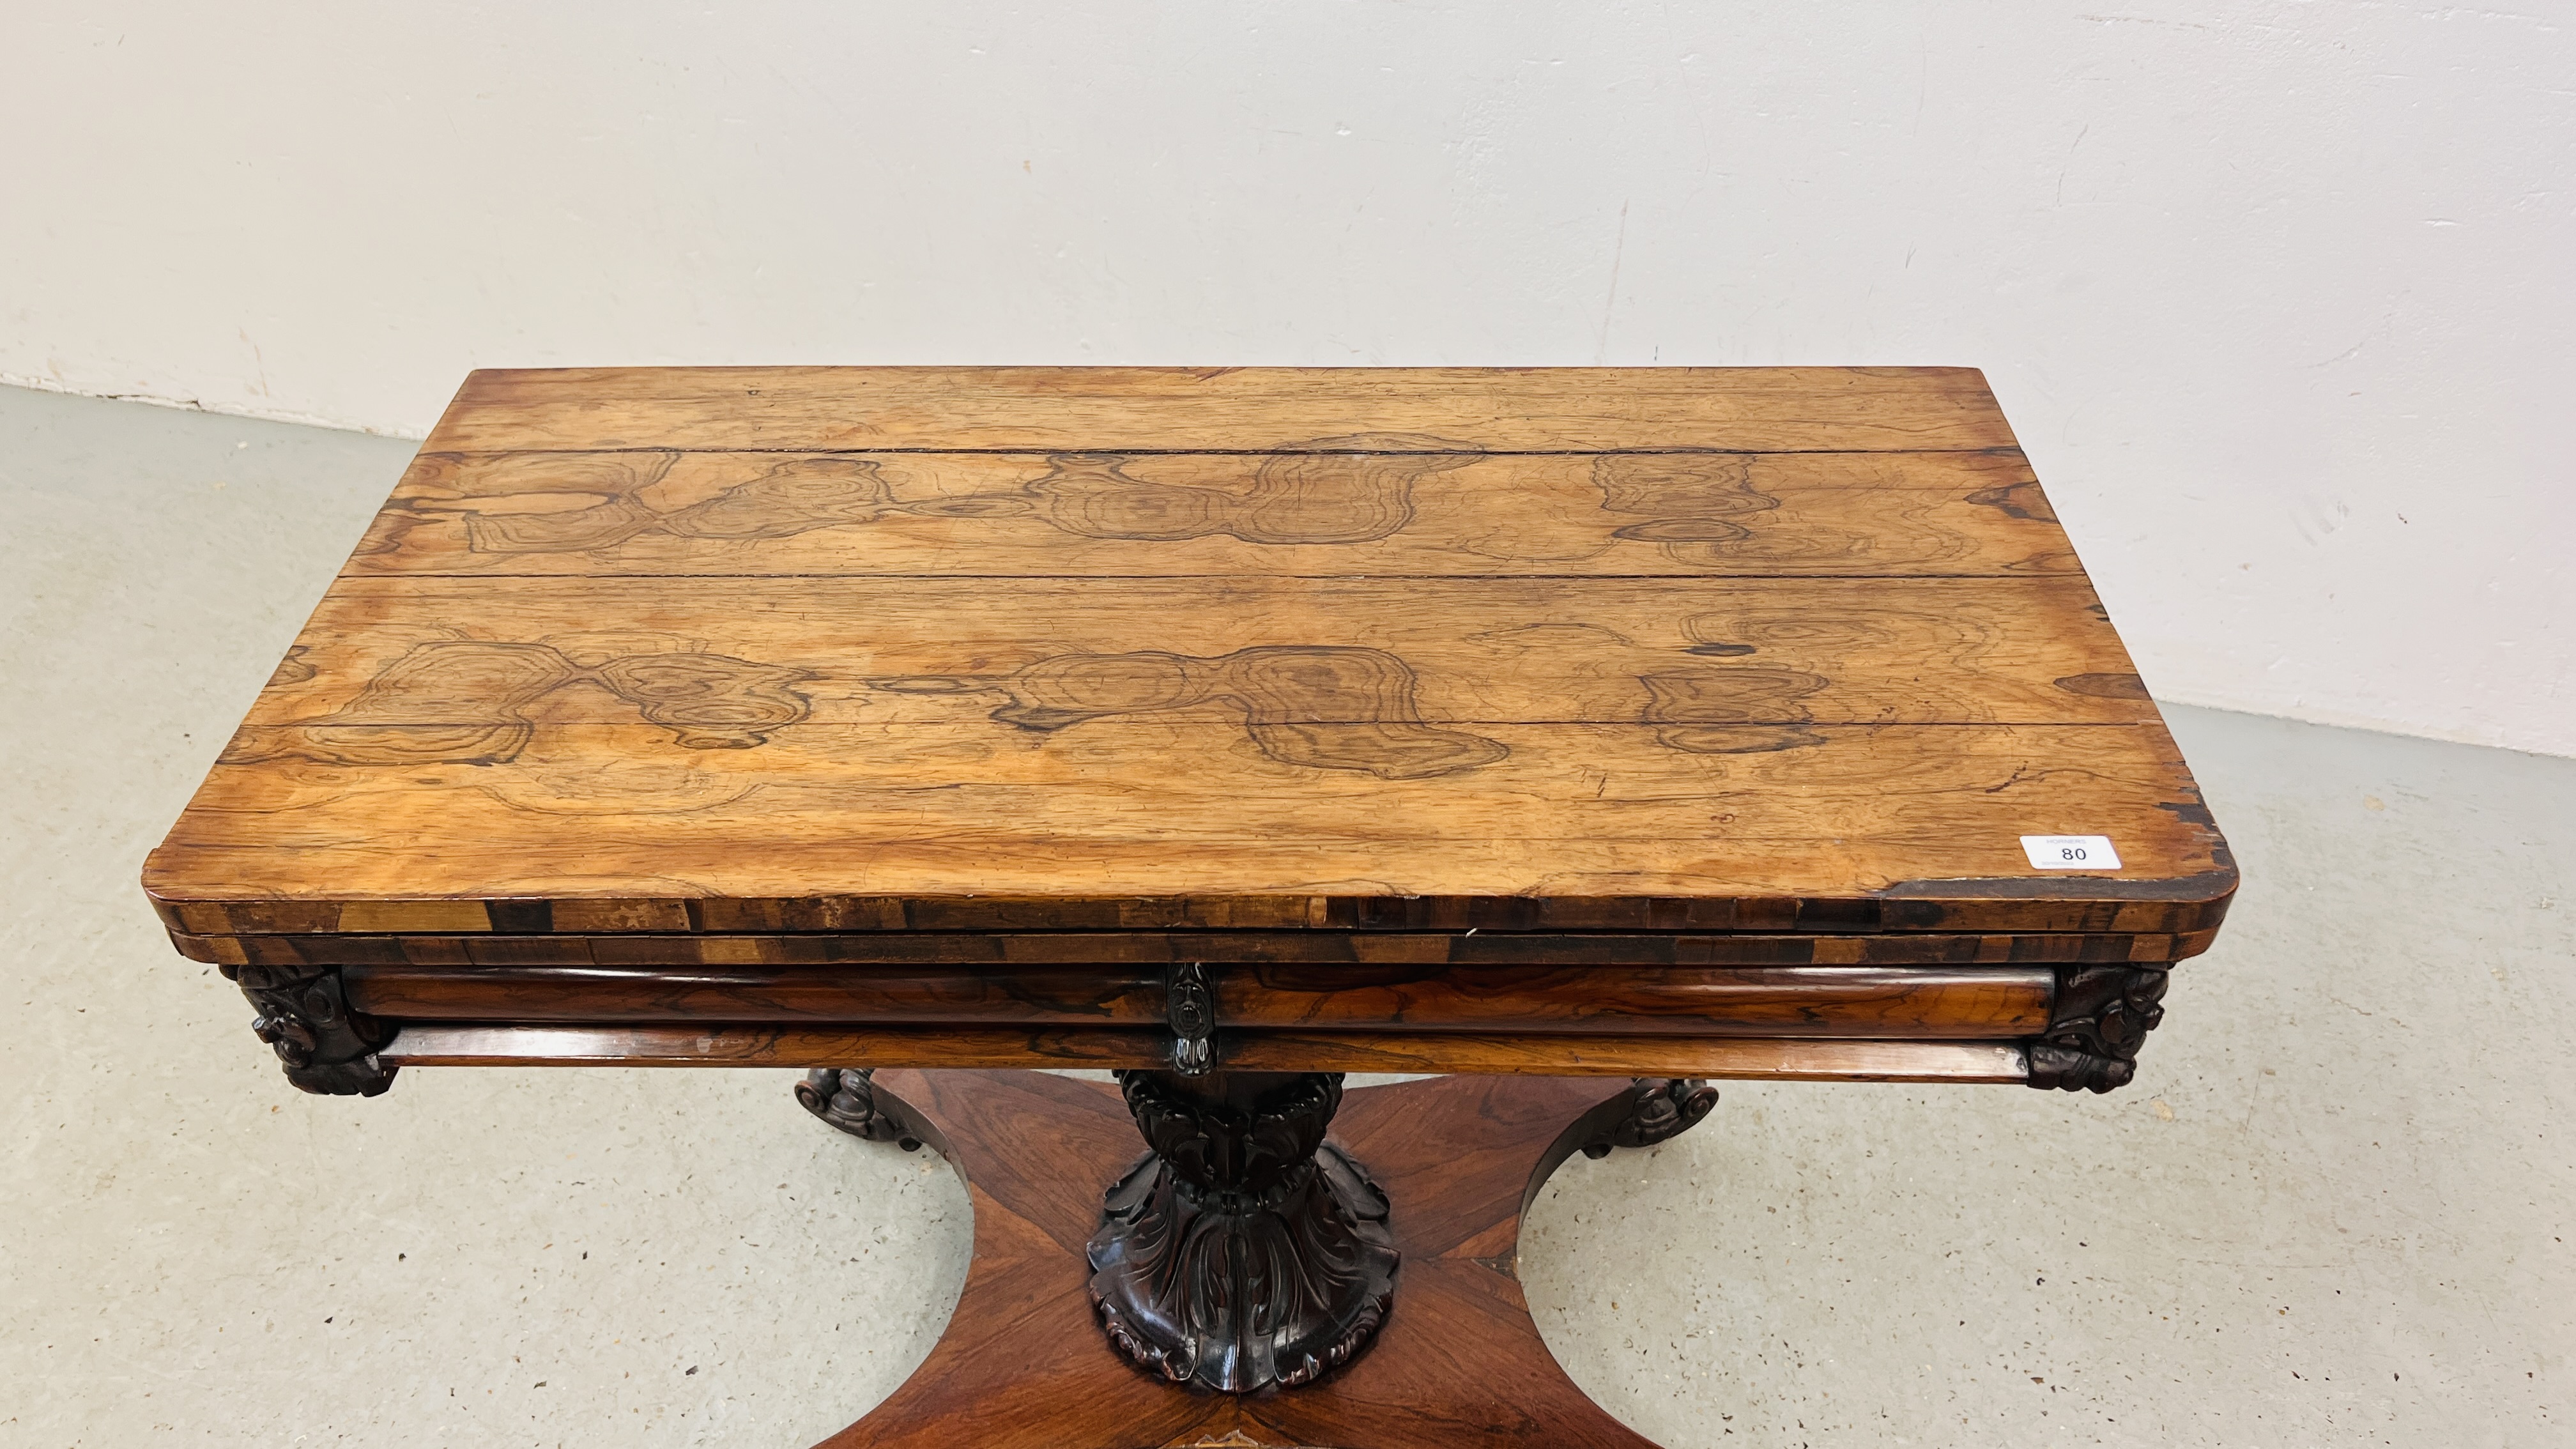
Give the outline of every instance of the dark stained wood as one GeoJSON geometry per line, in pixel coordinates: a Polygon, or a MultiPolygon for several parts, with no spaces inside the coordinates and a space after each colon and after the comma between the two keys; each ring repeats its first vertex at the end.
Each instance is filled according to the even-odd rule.
{"type": "Polygon", "coordinates": [[[332,1095],[377,1096],[389,1088],[397,1068],[378,1053],[395,1035],[395,1025],[376,1019],[348,1000],[341,974],[336,969],[250,964],[226,970],[258,1014],[252,1023],[255,1036],[272,1047],[290,1083],[307,1092],[332,1095]]]}
{"type": "Polygon", "coordinates": [[[1464,1033],[1318,1033],[1271,1031],[1238,1033],[1220,1046],[1219,1063],[1236,1070],[1292,1070],[1291,1063],[1310,1063],[1310,1069],[1352,1072],[1646,1076],[1795,1081],[2021,1083],[2029,1078],[2029,1062],[2020,1042],[1555,1035],[1476,1036],[1464,1033]]]}
{"type": "MultiPolygon", "coordinates": [[[[1701,1077],[1776,1080],[2024,1083],[2030,1068],[2021,1042],[1643,1036],[1282,1031],[1224,1033],[1216,1061],[1227,1070],[1701,1077]]],[[[681,1026],[567,1026],[410,1023],[377,1055],[392,1066],[771,1066],[804,1068],[856,1064],[919,1067],[1157,1069],[1170,1065],[1172,1036],[1156,1030],[1082,1029],[681,1026]]]]}
{"type": "Polygon", "coordinates": [[[1115,1093],[1098,1085],[1032,1075],[883,1072],[877,1082],[916,1110],[966,1180],[975,1218],[975,1259],[949,1329],[911,1380],[823,1449],[1151,1449],[1216,1443],[1263,1449],[1332,1445],[1388,1449],[1653,1449],[1574,1389],[1536,1334],[1513,1271],[1520,1215],[1537,1185],[1580,1145],[1582,1118],[1604,1102],[1623,1107],[1627,1094],[1594,1080],[1456,1079],[1350,1091],[1335,1121],[1333,1139],[1366,1166],[1386,1193],[1397,1250],[1396,1307],[1370,1346],[1345,1368],[1301,1389],[1230,1395],[1183,1389],[1127,1367],[1102,1340],[1090,1305],[1082,1248],[1100,1217],[1100,1187],[1135,1158],[1135,1136],[1115,1093]]]}
{"type": "Polygon", "coordinates": [[[1193,1072],[1120,1073],[1120,1090],[1150,1152],[1111,1187],[1085,1253],[1092,1271],[1087,1290],[1110,1342],[1139,1367],[1172,1381],[1234,1394],[1310,1385],[1367,1349],[1392,1303],[1398,1255],[1386,1224],[1389,1202],[1361,1164],[1324,1137],[1344,1094],[1339,1073],[1254,1074],[1193,1072]]]}
{"type": "MultiPolygon", "coordinates": [[[[360,966],[346,968],[347,988],[366,1011],[403,1020],[594,1024],[717,1021],[742,1024],[1019,1025],[1156,1027],[1166,1016],[1162,967],[1073,965],[1000,968],[872,966],[851,967],[491,966],[360,966]]],[[[2031,1031],[2046,1026],[2045,1008],[2031,1031]]]]}
{"type": "MultiPolygon", "coordinates": [[[[1300,967],[1210,967],[1216,1027],[1747,1036],[1829,1036],[1975,1040],[2036,1035],[2049,1026],[2055,974],[2047,968],[1790,968],[1300,967]]],[[[628,1022],[778,1024],[1156,1026],[1166,1019],[1162,968],[1085,965],[994,967],[351,966],[344,973],[349,1000],[357,1010],[396,1020],[601,1024],[628,1022]]]]}
{"type": "Polygon", "coordinates": [[[1980,372],[1954,368],[1525,369],[1312,369],[755,367],[491,370],[472,373],[427,441],[427,451],[666,449],[1210,450],[1338,452],[1393,447],[1432,451],[1596,451],[1655,449],[1735,451],[1976,450],[2017,446],[1980,372]]]}
{"type": "Polygon", "coordinates": [[[1348,967],[1270,967],[1212,971],[1219,1028],[1330,1030],[1637,1032],[1688,1035],[1896,1037],[1934,1040],[2007,1038],[2038,1029],[2056,989],[2049,969],[1901,968],[1787,968],[1783,969],[1450,967],[1357,973],[1348,967]]]}
{"type": "Polygon", "coordinates": [[[191,934],[449,934],[1237,928],[2184,934],[2214,929],[2236,878],[2225,847],[1981,377],[1959,369],[1529,370],[785,369],[476,373],[145,874],[171,925],[191,934]],[[2123,860],[2111,874],[2032,870],[2021,834],[2108,834],[2123,860]]]}
{"type": "Polygon", "coordinates": [[[628,1025],[607,1026],[410,1023],[380,1055],[395,1066],[472,1066],[835,1067],[856,1063],[927,1068],[1152,1069],[1170,1065],[1170,1035],[1144,1028],[1020,1029],[996,1027],[876,1028],[628,1025]]]}
{"type": "Polygon", "coordinates": [[[919,1127],[900,1103],[889,1095],[881,1101],[872,1083],[872,1068],[814,1068],[794,1088],[800,1106],[835,1129],[869,1141],[896,1141],[908,1151],[920,1146],[919,1127]]]}
{"type": "Polygon", "coordinates": [[[2148,1033],[2161,1023],[2170,974],[2166,969],[2117,966],[2061,968],[2052,1001],[2051,1020],[2041,1037],[2025,1044],[2029,1086],[2104,1093],[2128,1084],[2135,1076],[2137,1054],[2148,1033]]]}
{"type": "Polygon", "coordinates": [[[1633,1076],[1627,1093],[1588,1112],[1578,1125],[1579,1150],[1592,1159],[1605,1157],[1618,1148],[1649,1148],[1674,1138],[1706,1118],[1716,1106],[1720,1094],[1704,1079],[1633,1076]]]}

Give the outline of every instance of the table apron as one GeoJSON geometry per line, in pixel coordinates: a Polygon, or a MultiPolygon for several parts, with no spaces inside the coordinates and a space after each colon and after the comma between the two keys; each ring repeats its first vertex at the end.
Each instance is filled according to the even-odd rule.
{"type": "MultiPolygon", "coordinates": [[[[1422,1033],[1333,1034],[1269,1031],[1219,1033],[1217,1059],[1224,1070],[1689,1077],[1764,1080],[2021,1083],[2031,1075],[2027,1050],[2021,1042],[1422,1033]]],[[[560,1026],[427,1023],[406,1026],[380,1053],[389,1067],[476,1066],[846,1067],[1155,1069],[1169,1067],[1169,1037],[1132,1029],[1031,1030],[994,1027],[922,1028],[812,1027],[560,1026]]]]}
{"type": "MultiPolygon", "coordinates": [[[[1219,1029],[1871,1038],[1974,1040],[2033,1035],[2047,1029],[2057,980],[2051,968],[1911,968],[1483,967],[1243,965],[1207,967],[1219,1029]]],[[[356,965],[341,968],[352,1007],[390,1021],[606,1024],[878,1025],[1156,1028],[1167,1019],[1167,974],[1156,967],[1083,965],[1005,967],[447,967],[356,965]]]]}

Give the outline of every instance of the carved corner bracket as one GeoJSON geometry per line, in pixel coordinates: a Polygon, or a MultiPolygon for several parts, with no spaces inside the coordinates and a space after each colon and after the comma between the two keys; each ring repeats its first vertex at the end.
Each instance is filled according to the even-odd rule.
{"type": "Polygon", "coordinates": [[[376,1052],[393,1039],[396,1029],[349,1007],[339,968],[251,963],[225,969],[258,1012],[252,1030],[275,1051],[292,1086],[315,1094],[375,1096],[388,1089],[398,1069],[381,1061],[376,1052]]]}
{"type": "Polygon", "coordinates": [[[794,1088],[798,1102],[810,1113],[836,1129],[870,1141],[893,1141],[909,1153],[924,1144],[920,1129],[892,1094],[879,1092],[872,1082],[873,1068],[815,1068],[794,1088]]]}
{"type": "Polygon", "coordinates": [[[2170,982],[2168,969],[2125,966],[2060,966],[2051,1023],[2045,1035],[2026,1042],[2029,1087],[2103,1093],[2128,1084],[2134,1077],[2136,1056],[2147,1035],[2163,1018],[2160,1002],[2170,982]]]}
{"type": "Polygon", "coordinates": [[[1708,1116],[1720,1098],[1717,1089],[1703,1079],[1633,1077],[1629,1094],[1614,1109],[1600,1112],[1580,1146],[1585,1157],[1597,1159],[1607,1156],[1614,1147],[1649,1148],[1676,1137],[1708,1116]]]}

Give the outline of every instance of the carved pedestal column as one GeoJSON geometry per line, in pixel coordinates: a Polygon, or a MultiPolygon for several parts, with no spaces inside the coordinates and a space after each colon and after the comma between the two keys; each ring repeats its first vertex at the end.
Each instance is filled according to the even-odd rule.
{"type": "Polygon", "coordinates": [[[1351,1357],[1378,1327],[1388,1310],[1398,1255],[1386,1225],[1388,1201],[1357,1163],[1322,1139],[1341,1098],[1341,1074],[1218,1073],[1187,1078],[1164,1072],[1119,1072],[1126,1102],[1152,1151],[1109,1190],[1100,1227],[1089,1242],[1090,1295],[1110,1339],[1136,1363],[1170,1378],[1234,1393],[1307,1383],[1351,1357]]]}

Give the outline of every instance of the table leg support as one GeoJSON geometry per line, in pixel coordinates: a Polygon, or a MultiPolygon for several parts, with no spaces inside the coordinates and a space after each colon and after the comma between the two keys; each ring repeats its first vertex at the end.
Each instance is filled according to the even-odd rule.
{"type": "MultiPolygon", "coordinates": [[[[1661,1141],[1708,1114],[1706,1084],[1658,1078],[1445,1077],[1350,1091],[1326,1112],[1302,1073],[1233,1081],[1128,1076],[1125,1095],[1153,1097],[1136,1112],[1110,1087],[1039,1072],[890,1070],[860,1077],[871,1114],[910,1123],[961,1172],[972,1203],[976,1252],[952,1320],[924,1364],[877,1409],[826,1442],[826,1449],[1156,1449],[1215,1444],[1261,1449],[1322,1445],[1370,1449],[1655,1449],[1589,1401],[1564,1375],[1537,1334],[1515,1275],[1521,1214],[1559,1163],[1596,1145],[1661,1141]],[[1201,1101],[1165,1106],[1159,1093],[1195,1082],[1224,1112],[1247,1111],[1251,1150],[1287,1161],[1331,1125],[1311,1179],[1328,1181],[1334,1162],[1365,1162],[1381,1191],[1346,1188],[1370,1212],[1381,1201],[1395,1292],[1365,1350],[1307,1382],[1228,1392],[1145,1369],[1102,1337],[1098,1262],[1119,1278],[1145,1262],[1119,1208],[1201,1147],[1177,1142],[1178,1127],[1145,1127],[1158,1151],[1118,1183],[1104,1216],[1099,1186],[1134,1158],[1138,1123],[1213,1115],[1201,1101]],[[1091,1256],[1106,1237],[1117,1249],[1105,1260],[1091,1256]]],[[[1225,1153],[1232,1129],[1191,1130],[1225,1153]]],[[[844,1071],[819,1100],[829,1107],[850,1084],[844,1071]]],[[[1365,1242],[1366,1211],[1350,1224],[1352,1242],[1365,1242]]],[[[1311,1315],[1344,1322],[1348,1307],[1311,1315]]]]}
{"type": "Polygon", "coordinates": [[[810,1113],[836,1129],[869,1141],[893,1141],[908,1153],[922,1146],[924,1130],[906,1107],[889,1094],[881,1098],[874,1086],[871,1068],[815,1068],[794,1088],[798,1102],[810,1113]]]}
{"type": "Polygon", "coordinates": [[[1089,1292],[1110,1340],[1137,1365],[1175,1381],[1235,1393],[1309,1383],[1355,1354],[1386,1317],[1399,1256],[1386,1225],[1389,1202],[1349,1154],[1323,1137],[1342,1096],[1341,1074],[1173,1073],[1119,1072],[1124,1099],[1151,1150],[1109,1190],[1099,1228],[1088,1242],[1089,1292]]]}
{"type": "Polygon", "coordinates": [[[1584,1134],[1581,1149],[1585,1156],[1599,1160],[1617,1147],[1641,1148],[1654,1146],[1677,1136],[1705,1118],[1720,1099],[1718,1091],[1707,1081],[1694,1078],[1635,1077],[1627,1094],[1602,1103],[1579,1124],[1584,1134]]]}

